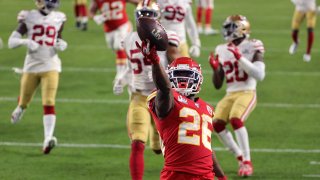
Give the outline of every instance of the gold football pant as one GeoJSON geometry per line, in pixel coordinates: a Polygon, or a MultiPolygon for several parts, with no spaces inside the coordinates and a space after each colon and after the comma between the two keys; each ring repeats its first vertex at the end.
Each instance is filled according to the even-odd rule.
{"type": "Polygon", "coordinates": [[[295,30],[299,29],[300,26],[303,20],[306,18],[307,22],[307,28],[314,28],[316,24],[316,17],[317,15],[315,11],[309,11],[305,13],[304,12],[296,11],[295,11],[293,16],[292,23],[292,29],[295,30]]]}
{"type": "Polygon", "coordinates": [[[216,107],[214,119],[219,119],[224,121],[228,123],[231,118],[237,118],[242,120],[240,121],[245,121],[256,105],[256,92],[254,91],[240,91],[236,92],[228,93],[222,98],[224,99],[220,100],[216,107]]]}
{"type": "Polygon", "coordinates": [[[148,110],[147,103],[147,96],[144,96],[138,93],[132,93],[131,97],[131,101],[129,106],[128,115],[128,120],[127,124],[128,128],[128,132],[131,140],[139,140],[145,143],[147,142],[149,135],[150,141],[150,147],[155,150],[160,150],[160,147],[159,136],[155,127],[155,125],[148,110]]]}
{"type": "Polygon", "coordinates": [[[56,71],[48,71],[50,72],[32,73],[23,73],[21,80],[20,89],[20,94],[19,105],[24,108],[26,108],[30,102],[38,86],[41,84],[42,102],[43,105],[52,106],[56,105],[55,104],[55,99],[58,86],[59,77],[59,73],[56,71]]]}
{"type": "Polygon", "coordinates": [[[180,42],[179,49],[178,47],[181,56],[184,57],[190,57],[189,52],[189,48],[187,43],[185,42],[181,43],[180,42]]]}

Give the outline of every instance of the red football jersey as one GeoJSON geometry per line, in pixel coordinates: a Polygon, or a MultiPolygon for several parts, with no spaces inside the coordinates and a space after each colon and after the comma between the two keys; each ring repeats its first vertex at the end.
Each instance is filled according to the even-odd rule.
{"type": "Polygon", "coordinates": [[[165,160],[165,164],[163,170],[172,171],[177,171],[189,173],[191,174],[202,175],[210,173],[213,169],[213,165],[211,145],[211,134],[213,130],[212,122],[213,114],[213,107],[208,104],[199,98],[195,101],[191,100],[186,97],[181,95],[177,91],[172,90],[174,97],[174,106],[168,116],[160,120],[155,113],[154,106],[155,92],[149,96],[149,109],[155,122],[156,126],[161,138],[162,144],[162,150],[165,160]]]}
{"type": "Polygon", "coordinates": [[[95,0],[97,4],[99,9],[100,9],[101,13],[105,13],[105,15],[107,18],[107,19],[104,23],[104,31],[107,32],[113,31],[125,23],[128,22],[128,17],[126,11],[126,0],[95,0]]]}

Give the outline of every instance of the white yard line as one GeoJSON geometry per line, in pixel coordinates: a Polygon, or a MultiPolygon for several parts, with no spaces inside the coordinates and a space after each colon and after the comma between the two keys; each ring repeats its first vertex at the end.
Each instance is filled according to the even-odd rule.
{"type": "MultiPolygon", "coordinates": [[[[66,143],[62,143],[57,145],[60,147],[69,148],[100,148],[119,149],[130,149],[130,145],[110,144],[80,144],[66,143]]],[[[261,149],[251,149],[251,152],[262,153],[297,153],[312,154],[316,154],[320,153],[320,149],[268,149],[265,148],[261,149]]],[[[42,143],[19,142],[0,142],[0,146],[27,147],[42,147],[42,143]]],[[[216,151],[229,151],[225,148],[218,147],[216,148],[212,148],[216,151]]]]}
{"type": "Polygon", "coordinates": [[[310,161],[310,165],[320,165],[320,162],[318,161],[310,161]]]}
{"type": "Polygon", "coordinates": [[[320,174],[306,174],[302,175],[303,177],[312,178],[320,178],[320,174]]]}
{"type": "MultiPolygon", "coordinates": [[[[65,103],[85,104],[128,104],[130,100],[122,99],[83,99],[63,98],[58,98],[57,97],[56,102],[65,103]]],[[[271,108],[292,108],[311,109],[318,109],[320,108],[320,104],[299,104],[281,103],[258,103],[257,105],[258,107],[271,108]]],[[[0,95],[0,102],[16,102],[18,98],[14,97],[1,97],[0,95]]],[[[41,98],[34,98],[33,101],[37,102],[41,102],[41,98]]],[[[218,103],[216,102],[208,101],[208,103],[215,105],[218,103]]]]}
{"type": "MultiPolygon", "coordinates": [[[[61,69],[64,72],[76,72],[95,73],[115,73],[117,69],[113,68],[90,68],[72,67],[65,67],[61,69]]],[[[283,71],[266,71],[267,75],[284,76],[320,76],[320,71],[309,72],[297,71],[287,71],[289,72],[283,71]]],[[[0,71],[12,71],[13,74],[13,72],[12,67],[1,67],[0,65],[0,71]]],[[[213,71],[209,70],[204,69],[203,72],[205,74],[211,74],[212,72],[213,71]]]]}

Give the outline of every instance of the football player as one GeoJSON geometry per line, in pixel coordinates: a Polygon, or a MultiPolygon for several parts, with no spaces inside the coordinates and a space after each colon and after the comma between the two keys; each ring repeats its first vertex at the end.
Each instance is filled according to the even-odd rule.
{"type": "Polygon", "coordinates": [[[18,28],[12,32],[8,42],[8,48],[15,48],[23,45],[27,47],[27,54],[26,56],[21,79],[20,93],[18,105],[12,113],[11,122],[16,123],[21,119],[23,114],[28,106],[37,87],[40,86],[41,88],[43,109],[44,113],[43,117],[44,133],[43,153],[48,155],[57,142],[57,139],[53,136],[56,122],[55,107],[55,99],[57,91],[59,78],[59,73],[61,70],[61,64],[60,59],[57,54],[58,51],[64,51],[67,47],[67,43],[62,38],[63,25],[67,18],[63,12],[53,11],[59,7],[59,0],[36,0],[35,2],[38,9],[29,11],[23,10],[18,15],[18,28]],[[27,38],[22,38],[23,34],[27,36],[27,38]]]}
{"type": "Polygon", "coordinates": [[[211,35],[219,33],[219,32],[211,27],[211,22],[212,14],[214,10],[214,0],[197,0],[197,26],[199,34],[205,33],[203,34],[207,35],[211,35]],[[205,13],[205,28],[203,31],[202,24],[202,20],[203,10],[205,13]]]}
{"type": "Polygon", "coordinates": [[[92,0],[89,15],[98,25],[104,24],[105,39],[109,48],[110,48],[115,52],[116,56],[116,69],[117,73],[115,79],[116,82],[121,73],[125,70],[126,66],[126,61],[127,57],[125,52],[121,46],[121,42],[128,33],[132,31],[132,27],[131,23],[128,18],[126,10],[126,1],[134,4],[138,4],[139,0],[92,0]],[[97,11],[101,11],[99,15],[96,15],[97,11]]]}
{"type": "Polygon", "coordinates": [[[174,60],[169,66],[166,72],[161,64],[161,59],[158,55],[154,47],[150,48],[148,42],[143,41],[139,47],[146,59],[150,60],[152,67],[152,76],[157,90],[148,96],[148,106],[153,118],[155,124],[160,136],[161,148],[165,161],[163,170],[161,171],[160,180],[191,179],[214,179],[214,174],[220,179],[226,179],[226,178],[216,159],[211,147],[211,134],[213,130],[212,118],[214,117],[213,107],[208,104],[200,98],[195,96],[200,90],[203,79],[200,66],[192,59],[188,57],[180,57],[174,60]]]}
{"type": "Polygon", "coordinates": [[[306,52],[303,56],[303,60],[306,62],[310,62],[311,60],[311,51],[314,39],[314,29],[316,24],[317,8],[316,4],[316,0],[291,0],[295,6],[295,11],[293,15],[292,24],[292,34],[291,34],[293,42],[289,48],[289,52],[290,54],[294,54],[297,50],[299,44],[299,40],[298,35],[300,26],[303,20],[306,18],[307,22],[307,31],[308,35],[306,52]]]}
{"type": "Polygon", "coordinates": [[[239,15],[231,15],[223,22],[223,35],[227,43],[216,46],[215,55],[211,54],[209,58],[213,73],[212,81],[216,89],[220,89],[223,84],[223,80],[226,79],[227,87],[226,94],[217,105],[214,120],[215,124],[214,128],[223,143],[234,153],[238,160],[240,165],[238,173],[239,176],[251,176],[253,172],[253,167],[251,162],[249,140],[247,130],[244,124],[247,118],[254,108],[256,104],[256,87],[257,81],[262,81],[265,76],[265,65],[263,61],[264,52],[265,52],[263,44],[260,40],[253,39],[249,39],[250,25],[246,17],[239,15]],[[237,144],[226,127],[227,123],[230,123],[236,136],[237,144]]]}
{"type": "Polygon", "coordinates": [[[161,16],[160,21],[163,26],[168,30],[175,31],[178,35],[180,40],[180,44],[179,49],[181,55],[184,56],[189,57],[190,54],[193,57],[200,57],[200,50],[201,44],[198,33],[197,28],[193,15],[191,5],[191,0],[157,0],[159,7],[161,11],[161,16]],[[190,40],[192,45],[191,44],[190,50],[188,47],[186,34],[188,34],[190,40]]]}
{"type": "Polygon", "coordinates": [[[86,31],[87,29],[88,16],[87,11],[87,0],[74,0],[74,11],[76,19],[76,26],[79,30],[86,31]]]}
{"type": "MultiPolygon", "coordinates": [[[[131,141],[131,151],[129,163],[130,165],[130,171],[132,179],[137,180],[143,179],[144,169],[144,161],[143,156],[146,143],[149,137],[151,149],[157,154],[161,154],[159,139],[159,136],[149,113],[147,105],[147,97],[155,88],[152,77],[151,68],[151,62],[142,55],[135,42],[142,43],[137,33],[138,32],[132,32],[126,36],[123,42],[123,45],[128,58],[127,64],[128,64],[126,72],[128,74],[123,74],[115,84],[114,91],[115,94],[119,94],[123,92],[123,81],[127,81],[127,77],[131,77],[131,82],[128,82],[130,87],[131,97],[127,117],[128,134],[131,141]]],[[[161,63],[164,67],[173,59],[179,56],[178,50],[179,40],[174,32],[168,32],[169,45],[167,51],[158,51],[161,56],[161,63]]],[[[135,10],[136,19],[143,17],[148,17],[156,19],[158,18],[160,14],[158,6],[154,3],[148,4],[144,4],[140,3],[135,10]]]]}

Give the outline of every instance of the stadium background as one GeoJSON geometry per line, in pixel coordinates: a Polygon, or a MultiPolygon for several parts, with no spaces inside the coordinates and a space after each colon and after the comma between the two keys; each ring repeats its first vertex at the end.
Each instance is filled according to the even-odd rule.
{"type": "MultiPolygon", "coordinates": [[[[61,4],[60,10],[66,13],[68,18],[63,34],[64,39],[69,43],[68,50],[60,54],[63,63],[63,67],[57,99],[57,124],[55,134],[58,138],[59,146],[48,156],[42,155],[41,148],[43,138],[42,115],[42,110],[39,90],[21,122],[15,125],[10,124],[10,115],[16,104],[16,100],[19,90],[19,76],[12,72],[11,67],[22,67],[26,49],[22,47],[11,51],[6,47],[0,51],[0,179],[106,179],[115,180],[130,179],[128,165],[129,151],[129,141],[126,130],[126,114],[128,103],[128,95],[114,96],[112,92],[112,83],[115,73],[114,56],[111,51],[106,48],[102,27],[96,25],[90,20],[88,32],[79,32],[74,26],[73,5],[71,0],[63,0],[61,4]]],[[[221,24],[228,15],[235,14],[245,15],[251,23],[251,37],[261,39],[266,47],[265,61],[267,68],[266,79],[258,85],[258,106],[249,118],[247,123],[252,151],[252,157],[255,168],[254,176],[249,179],[306,179],[320,177],[320,130],[318,113],[320,112],[320,41],[320,28],[316,28],[312,59],[310,63],[302,62],[302,56],[305,50],[306,38],[304,23],[300,35],[300,46],[296,56],[289,56],[288,49],[291,43],[290,32],[291,19],[294,8],[290,1],[268,0],[244,0],[240,1],[234,0],[222,1],[216,0],[213,22],[214,28],[220,28],[221,24]]],[[[202,64],[205,79],[200,96],[215,105],[217,101],[223,97],[225,87],[219,91],[215,90],[211,82],[211,71],[207,61],[207,57],[217,44],[224,42],[220,35],[210,37],[201,35],[202,45],[201,57],[196,59],[202,64]]],[[[10,34],[17,26],[16,17],[19,10],[35,8],[33,1],[17,0],[0,0],[0,35],[6,44],[10,34]]],[[[217,155],[229,179],[241,179],[236,176],[237,163],[231,153],[224,150],[217,138],[213,135],[213,146],[217,151],[217,155]]],[[[150,150],[145,150],[145,179],[158,179],[163,163],[163,157],[154,155],[150,150]]],[[[128,14],[133,17],[133,5],[128,5],[128,14]]]]}

